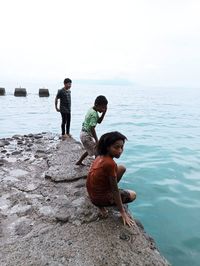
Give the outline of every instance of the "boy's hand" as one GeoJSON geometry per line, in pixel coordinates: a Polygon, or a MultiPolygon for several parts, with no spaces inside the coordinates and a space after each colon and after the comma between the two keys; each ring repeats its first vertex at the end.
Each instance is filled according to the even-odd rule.
{"type": "Polygon", "coordinates": [[[132,227],[135,223],[132,217],[129,215],[124,211],[122,211],[121,214],[124,226],[125,224],[126,226],[126,224],[131,227],[131,225],[132,227]]]}
{"type": "Polygon", "coordinates": [[[107,110],[107,106],[106,106],[103,112],[105,114],[107,110]]]}

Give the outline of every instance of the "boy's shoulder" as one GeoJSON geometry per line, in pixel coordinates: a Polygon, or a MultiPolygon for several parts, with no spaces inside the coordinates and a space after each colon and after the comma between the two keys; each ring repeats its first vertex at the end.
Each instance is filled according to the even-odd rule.
{"type": "Polygon", "coordinates": [[[96,162],[97,160],[99,164],[100,163],[105,166],[111,167],[112,166],[116,166],[116,163],[111,157],[107,156],[99,156],[96,158],[96,162]]]}
{"type": "Polygon", "coordinates": [[[62,89],[58,89],[57,94],[60,94],[63,90],[65,88],[60,88],[62,89]]]}
{"type": "Polygon", "coordinates": [[[97,116],[98,114],[98,112],[97,111],[92,108],[94,107],[92,107],[88,109],[87,114],[93,116],[97,116]]]}

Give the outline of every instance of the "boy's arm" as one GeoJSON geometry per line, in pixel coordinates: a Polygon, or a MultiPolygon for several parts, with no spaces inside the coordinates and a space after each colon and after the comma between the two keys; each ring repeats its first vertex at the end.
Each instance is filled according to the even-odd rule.
{"type": "Polygon", "coordinates": [[[60,111],[58,107],[57,108],[58,102],[58,97],[56,95],[55,100],[55,107],[56,111],[60,112],[58,111],[60,111]]]}
{"type": "Polygon", "coordinates": [[[95,127],[91,127],[91,133],[94,138],[97,143],[98,141],[98,140],[96,132],[95,127]]]}
{"type": "Polygon", "coordinates": [[[127,224],[130,226],[132,226],[134,225],[134,221],[133,221],[132,217],[129,216],[126,212],[123,206],[120,193],[118,187],[117,182],[115,177],[109,177],[109,180],[113,194],[114,199],[115,203],[119,210],[123,220],[124,225],[127,224]]]}
{"type": "Polygon", "coordinates": [[[102,121],[106,113],[107,109],[107,106],[105,110],[102,114],[101,117],[100,116],[97,122],[100,124],[102,121]]]}

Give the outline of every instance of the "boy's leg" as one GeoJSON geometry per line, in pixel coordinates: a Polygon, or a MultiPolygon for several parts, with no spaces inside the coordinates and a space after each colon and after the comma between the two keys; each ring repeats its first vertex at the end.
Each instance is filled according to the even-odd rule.
{"type": "Polygon", "coordinates": [[[67,117],[66,119],[66,113],[61,113],[62,119],[61,128],[62,132],[62,136],[66,135],[65,134],[65,126],[67,117]]]}
{"type": "Polygon", "coordinates": [[[108,216],[108,210],[104,207],[98,207],[100,212],[101,217],[103,218],[107,218],[108,216]]]}
{"type": "Polygon", "coordinates": [[[121,179],[126,170],[126,168],[122,165],[118,165],[117,168],[117,181],[118,183],[121,179]]]}
{"type": "Polygon", "coordinates": [[[81,162],[88,156],[88,154],[87,150],[76,163],[76,165],[85,165],[81,162]]]}
{"type": "Polygon", "coordinates": [[[76,163],[76,165],[83,165],[82,162],[88,155],[92,156],[95,155],[96,144],[94,140],[88,133],[82,132],[81,133],[80,138],[83,145],[86,150],[86,151],[76,163]]]}
{"type": "Polygon", "coordinates": [[[136,194],[135,192],[131,190],[127,190],[119,189],[122,201],[122,203],[127,204],[125,203],[129,203],[135,200],[136,198],[136,194]]]}
{"type": "Polygon", "coordinates": [[[68,136],[72,136],[68,133],[70,132],[70,127],[71,117],[71,113],[67,113],[66,116],[66,132],[68,136]]]}

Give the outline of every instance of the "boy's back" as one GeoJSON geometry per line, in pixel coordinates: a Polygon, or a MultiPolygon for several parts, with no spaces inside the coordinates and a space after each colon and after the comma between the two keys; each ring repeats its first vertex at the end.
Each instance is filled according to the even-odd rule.
{"type": "Polygon", "coordinates": [[[91,128],[94,127],[95,127],[98,122],[99,116],[97,111],[96,111],[92,108],[90,108],[86,114],[85,119],[82,125],[82,131],[87,131],[85,132],[91,133],[91,128]]]}

